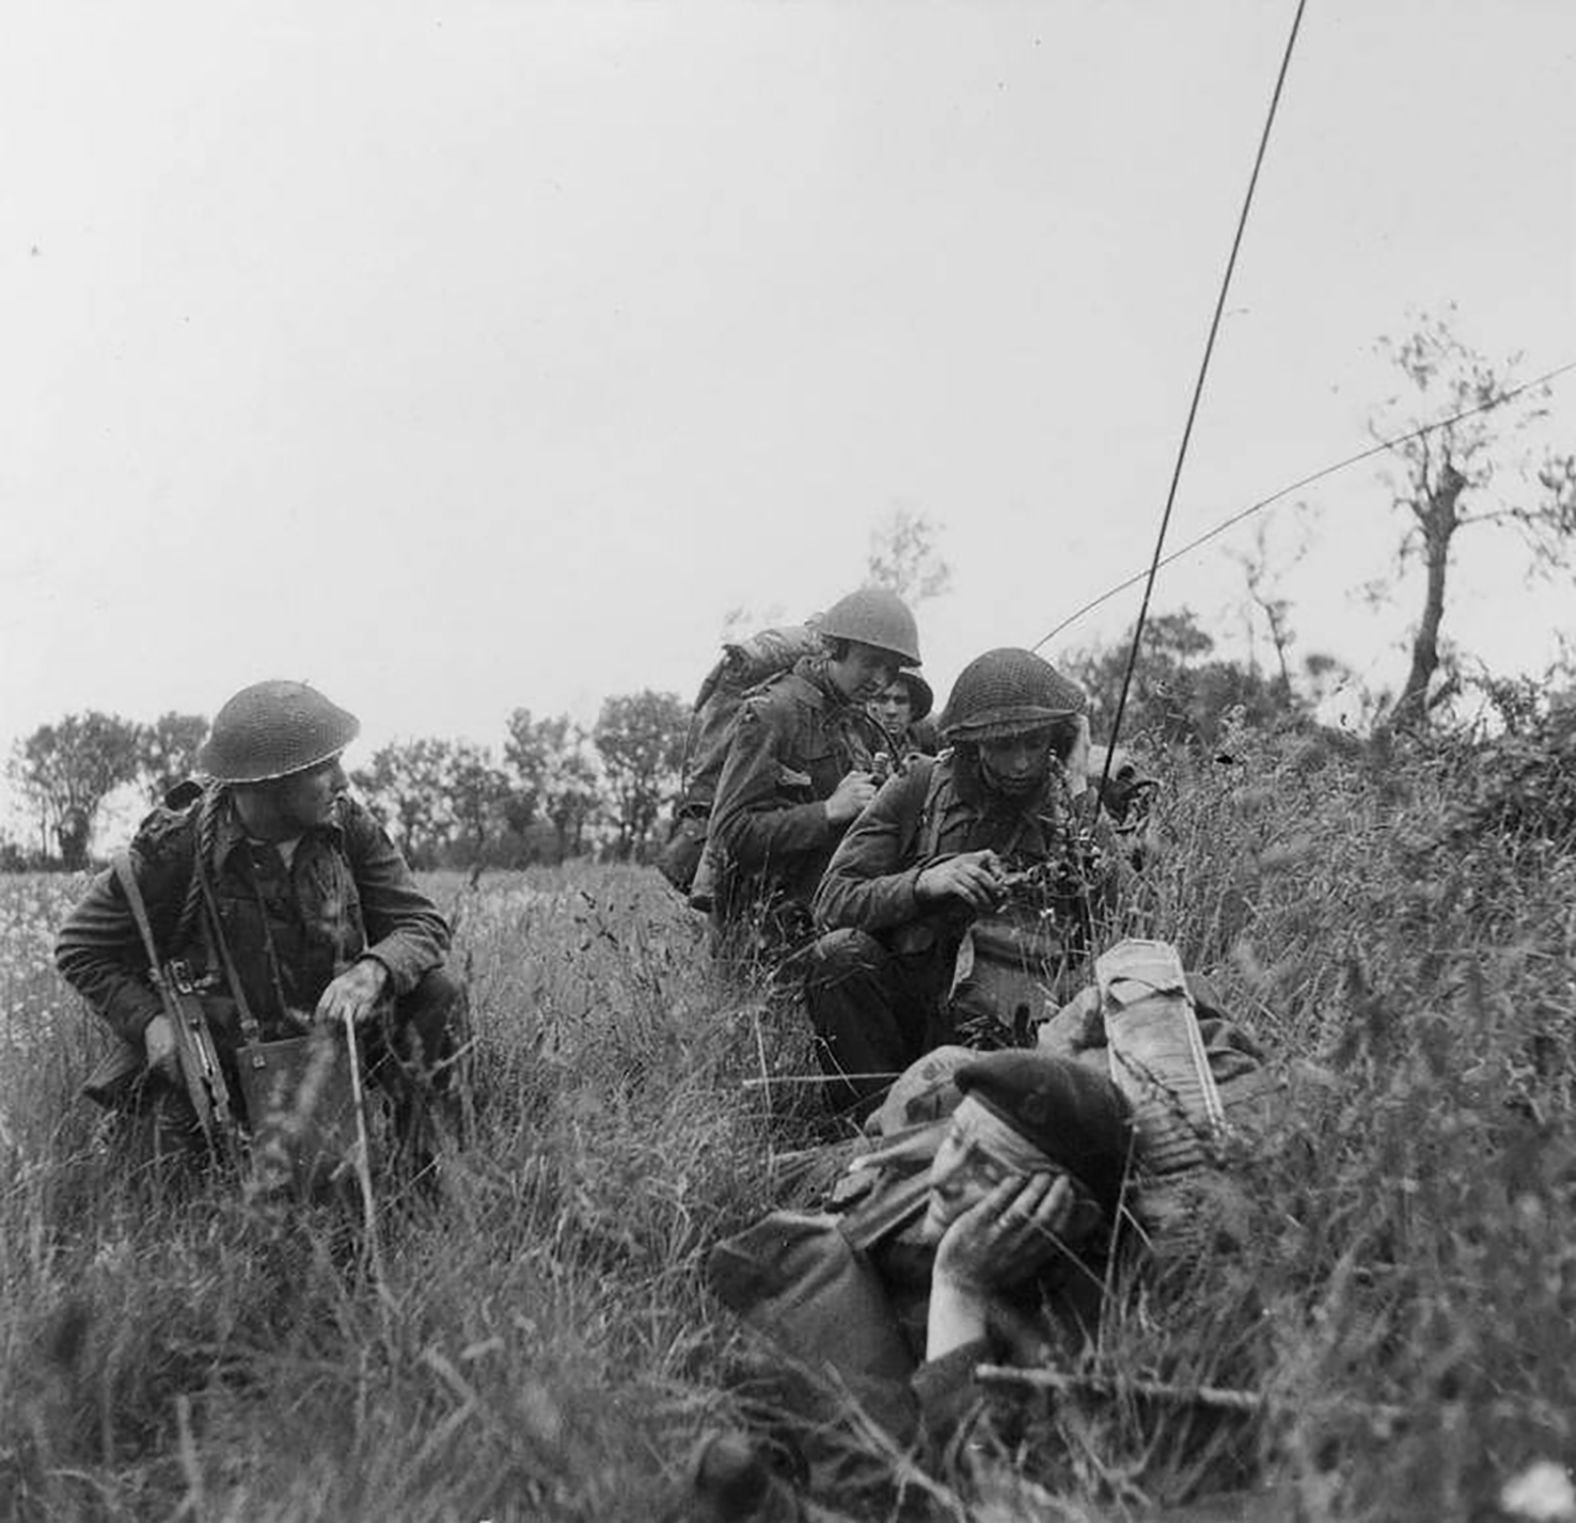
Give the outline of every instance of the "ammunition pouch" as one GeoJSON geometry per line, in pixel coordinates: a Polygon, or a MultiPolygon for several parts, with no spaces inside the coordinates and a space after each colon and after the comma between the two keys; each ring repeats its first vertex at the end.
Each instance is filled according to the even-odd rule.
{"type": "Polygon", "coordinates": [[[249,1125],[254,1182],[266,1192],[292,1186],[310,1193],[335,1184],[350,1174],[361,1129],[345,1033],[337,1026],[317,1026],[304,1036],[245,1044],[235,1050],[235,1067],[249,1125]]]}
{"type": "Polygon", "coordinates": [[[1077,960],[1057,920],[1010,907],[975,919],[962,940],[954,967],[949,1003],[956,1038],[967,1045],[989,1048],[1027,1045],[1032,1039],[1034,1027],[1054,1012],[1063,999],[1068,975],[1077,960]]]}

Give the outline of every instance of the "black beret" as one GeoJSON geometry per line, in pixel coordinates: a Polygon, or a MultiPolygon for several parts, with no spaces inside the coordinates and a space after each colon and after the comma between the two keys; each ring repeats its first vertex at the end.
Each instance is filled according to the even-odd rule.
{"type": "Polygon", "coordinates": [[[1110,1079],[1079,1062],[1030,1050],[1010,1049],[986,1054],[959,1069],[953,1079],[959,1089],[978,1100],[1036,1148],[1077,1178],[1107,1213],[1114,1213],[1119,1200],[1131,1145],[1131,1111],[1126,1099],[1110,1079]]]}

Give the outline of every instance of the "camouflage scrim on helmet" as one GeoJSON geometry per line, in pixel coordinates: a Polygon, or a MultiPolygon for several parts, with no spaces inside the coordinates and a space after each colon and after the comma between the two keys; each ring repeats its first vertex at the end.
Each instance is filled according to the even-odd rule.
{"type": "Polygon", "coordinates": [[[986,652],[969,663],[957,677],[940,723],[942,735],[950,742],[968,744],[1022,734],[1080,716],[1088,710],[1088,700],[1082,689],[1033,652],[1017,648],[1000,648],[986,652]]]}
{"type": "Polygon", "coordinates": [[[220,710],[196,761],[200,771],[219,782],[254,783],[285,777],[317,765],[339,754],[359,734],[360,721],[305,683],[283,680],[269,680],[250,685],[232,696],[220,710]]]}
{"type": "Polygon", "coordinates": [[[848,594],[832,605],[819,621],[819,632],[825,639],[848,639],[900,656],[903,666],[917,666],[921,662],[917,626],[913,614],[900,597],[885,588],[865,587],[848,594]]]}

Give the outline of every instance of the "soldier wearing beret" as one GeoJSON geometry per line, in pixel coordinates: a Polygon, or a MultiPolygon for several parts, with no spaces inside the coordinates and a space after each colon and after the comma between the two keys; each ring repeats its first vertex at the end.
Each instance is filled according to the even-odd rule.
{"type": "Polygon", "coordinates": [[[1122,1192],[1131,1144],[1129,1106],[1111,1081],[1071,1063],[1026,1050],[990,1053],[959,1069],[954,1079],[963,1095],[930,1168],[924,1236],[936,1245],[928,1301],[924,1364],[915,1377],[915,1388],[930,1432],[954,1428],[970,1398],[972,1369],[996,1354],[1010,1361],[1042,1364],[1076,1350],[1076,1342],[1094,1333],[1099,1307],[1103,1263],[1122,1192]],[[1053,1309],[1060,1326],[1028,1333],[1029,1342],[1048,1331],[1052,1341],[1026,1347],[1022,1315],[1025,1290],[1029,1305],[1053,1309]]]}
{"type": "Polygon", "coordinates": [[[776,1344],[774,1367],[833,1371],[831,1403],[792,1383],[767,1401],[802,1413],[806,1425],[794,1434],[816,1491],[880,1488],[889,1474],[879,1459],[858,1459],[869,1443],[829,1438],[839,1416],[838,1392],[856,1392],[868,1417],[883,1424],[900,1446],[921,1440],[940,1451],[952,1442],[980,1402],[973,1369],[985,1362],[1066,1367],[1096,1330],[1112,1236],[1121,1205],[1133,1136],[1129,1105],[1110,1079],[1073,1059],[1027,1050],[1003,1050],[944,1065],[952,1089],[951,1114],[897,1135],[856,1162],[848,1178],[865,1189],[837,1220],[777,1214],[714,1249],[706,1268],[713,1291],[776,1344]],[[819,1232],[832,1247],[824,1254],[813,1251],[819,1232]],[[849,1244],[864,1267],[850,1270],[849,1244]]]}
{"type": "Polygon", "coordinates": [[[985,977],[992,967],[1016,959],[1036,1007],[1066,998],[1089,944],[1092,925],[1114,895],[1120,863],[1086,780],[1087,699],[1079,688],[1030,651],[1002,648],[975,658],[957,678],[940,725],[949,749],[937,758],[918,757],[889,781],[843,837],[816,891],[813,908],[821,933],[807,960],[807,1004],[827,1073],[848,1076],[829,1096],[833,1102],[867,1107],[894,1074],[934,1047],[957,1039],[990,1046],[1028,1038],[1011,1023],[1030,1014],[1028,999],[998,1007],[985,977]]]}
{"type": "MultiPolygon", "coordinates": [[[[144,820],[130,847],[129,864],[162,962],[183,958],[197,987],[218,992],[254,1015],[262,1041],[299,1036],[314,1023],[353,1023],[361,1032],[370,1074],[393,1095],[397,1134],[414,1164],[430,1156],[432,1109],[447,1104],[464,1015],[464,989],[442,968],[451,937],[448,926],[378,822],[348,792],[340,755],[359,731],[359,720],[304,683],[266,680],[239,691],[221,707],[198,759],[207,781],[184,783],[144,820]]],[[[148,959],[132,906],[113,871],[98,876],[58,933],[56,966],[111,1028],[120,1046],[86,1092],[111,1107],[151,1096],[164,1139],[195,1143],[195,1117],[177,1080],[174,1033],[149,976],[148,959]]],[[[234,1092],[234,1049],[242,1036],[234,1026],[214,1021],[214,1037],[234,1092]]]]}

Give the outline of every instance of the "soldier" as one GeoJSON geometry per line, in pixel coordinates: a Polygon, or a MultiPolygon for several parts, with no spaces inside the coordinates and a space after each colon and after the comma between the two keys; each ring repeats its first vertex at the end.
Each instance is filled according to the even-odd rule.
{"type": "Polygon", "coordinates": [[[806,996],[826,1072],[850,1077],[828,1095],[835,1102],[868,1106],[895,1074],[931,1048],[954,1040],[985,1047],[1025,1043],[1034,1014],[1070,994],[1069,976],[1088,949],[1092,920],[1114,893],[1117,863],[1085,782],[1087,700],[1079,688],[1030,651],[998,648],[973,660],[957,678],[940,727],[951,749],[936,759],[919,757],[888,783],[837,847],[813,902],[821,934],[807,959],[806,996]]]}
{"type": "MultiPolygon", "coordinates": [[[[310,1024],[351,1021],[360,1030],[370,1075],[391,1092],[401,1147],[418,1170],[431,1158],[433,1104],[452,1104],[452,1080],[464,1018],[464,989],[443,970],[450,929],[376,819],[348,793],[340,755],[359,730],[359,720],[304,683],[267,680],[242,689],[220,709],[198,759],[207,783],[185,782],[143,821],[130,847],[130,864],[161,961],[185,959],[197,988],[223,993],[224,999],[205,999],[214,1039],[233,1094],[240,1094],[234,1062],[245,1008],[263,1041],[300,1036],[310,1024]]],[[[119,1084],[89,1081],[89,1096],[114,1108],[147,1096],[163,1138],[197,1147],[195,1116],[178,1081],[173,1030],[148,976],[148,960],[133,908],[113,871],[96,878],[59,933],[55,957],[61,973],[91,1004],[120,1040],[119,1084]]]]}
{"type": "Polygon", "coordinates": [[[896,765],[913,754],[935,755],[940,748],[935,723],[930,718],[934,697],[931,687],[917,671],[903,670],[866,705],[868,710],[890,737],[892,758],[896,765]]]}
{"type": "Polygon", "coordinates": [[[810,901],[828,859],[851,822],[876,793],[873,760],[890,742],[864,706],[902,668],[920,663],[916,622],[906,605],[892,592],[868,587],[841,598],[818,624],[825,653],[804,657],[745,699],[734,719],[727,757],[718,780],[707,851],[716,887],[713,904],[714,948],[725,956],[779,963],[811,938],[810,901]]]}
{"type": "MultiPolygon", "coordinates": [[[[903,1128],[881,1152],[864,1156],[844,1176],[856,1193],[826,1214],[774,1213],[712,1249],[704,1271],[711,1290],[767,1339],[773,1354],[752,1373],[767,1407],[789,1420],[779,1437],[798,1449],[812,1491],[862,1503],[859,1516],[877,1515],[892,1473],[864,1432],[847,1430],[848,1395],[857,1399],[864,1421],[882,1427],[900,1451],[920,1440],[939,1458],[982,1405],[972,1372],[981,1362],[1072,1365],[1095,1335],[1132,1142],[1130,1107],[1111,1080],[1072,1059],[1027,1051],[1002,1051],[952,1063],[950,1112],[920,1127],[903,1128]]],[[[717,1519],[791,1516],[798,1499],[770,1479],[748,1437],[727,1435],[698,1456],[695,1488],[717,1519]],[[780,1513],[758,1505],[774,1491],[780,1513]]]]}

